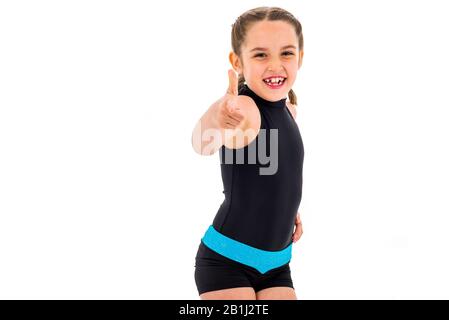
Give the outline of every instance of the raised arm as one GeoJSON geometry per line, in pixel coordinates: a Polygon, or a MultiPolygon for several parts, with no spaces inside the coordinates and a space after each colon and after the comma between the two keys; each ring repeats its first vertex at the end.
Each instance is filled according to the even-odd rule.
{"type": "Polygon", "coordinates": [[[202,155],[210,155],[214,153],[221,147],[223,143],[221,134],[222,130],[218,122],[218,114],[220,110],[220,106],[223,102],[223,97],[222,97],[211,105],[208,109],[198,121],[196,124],[192,133],[192,146],[195,152],[202,155]]]}
{"type": "Polygon", "coordinates": [[[257,107],[254,101],[248,96],[238,95],[238,80],[234,70],[228,70],[229,86],[224,96],[212,104],[196,124],[192,134],[192,146],[195,152],[201,155],[213,155],[223,144],[229,148],[240,148],[245,146],[251,142],[257,134],[260,126],[260,115],[257,107]]]}

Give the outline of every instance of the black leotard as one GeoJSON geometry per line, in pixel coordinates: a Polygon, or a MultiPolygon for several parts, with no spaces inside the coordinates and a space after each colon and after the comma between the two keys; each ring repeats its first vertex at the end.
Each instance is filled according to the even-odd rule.
{"type": "Polygon", "coordinates": [[[295,220],[301,199],[302,193],[302,173],[304,153],[304,148],[299,129],[286,104],[286,98],[274,102],[268,101],[260,97],[245,84],[239,90],[239,95],[245,95],[253,98],[260,112],[261,118],[261,128],[265,130],[265,134],[261,130],[256,138],[249,145],[244,147],[244,163],[236,163],[237,150],[228,148],[223,145],[219,150],[221,170],[225,198],[218,211],[213,221],[213,227],[218,231],[228,237],[259,249],[270,251],[282,250],[291,244],[295,220]],[[277,171],[273,174],[261,174],[259,169],[269,167],[274,164],[260,161],[258,156],[255,164],[248,163],[248,151],[250,147],[263,150],[263,154],[271,158],[270,145],[275,142],[270,135],[270,129],[278,129],[278,157],[277,171]],[[263,140],[262,133],[266,137],[267,147],[261,148],[263,140]],[[234,163],[228,163],[229,153],[233,155],[234,163]]]}

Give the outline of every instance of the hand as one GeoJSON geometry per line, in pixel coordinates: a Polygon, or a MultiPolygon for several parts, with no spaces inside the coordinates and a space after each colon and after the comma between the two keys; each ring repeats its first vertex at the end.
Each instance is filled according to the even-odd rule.
{"type": "Polygon", "coordinates": [[[245,114],[239,105],[239,101],[242,98],[238,96],[238,81],[236,73],[230,68],[228,71],[229,85],[227,90],[221,101],[217,115],[216,121],[217,121],[219,127],[225,129],[234,129],[239,126],[244,119],[245,118],[245,114]]]}
{"type": "Polygon", "coordinates": [[[295,229],[294,233],[292,237],[292,239],[294,243],[298,241],[300,238],[303,232],[302,225],[300,218],[299,211],[298,213],[295,220],[295,229]]]}
{"type": "Polygon", "coordinates": [[[253,141],[257,136],[260,130],[261,124],[261,116],[258,107],[252,98],[246,95],[238,95],[238,79],[236,74],[232,68],[228,70],[229,85],[225,95],[220,99],[214,116],[216,128],[221,130],[223,144],[228,148],[237,149],[245,147],[253,141]]]}

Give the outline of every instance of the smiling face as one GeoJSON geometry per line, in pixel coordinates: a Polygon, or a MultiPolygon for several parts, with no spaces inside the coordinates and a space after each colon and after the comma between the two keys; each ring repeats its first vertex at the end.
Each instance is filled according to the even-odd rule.
{"type": "Polygon", "coordinates": [[[247,85],[257,94],[261,97],[269,101],[277,101],[281,99],[286,98],[296,78],[296,74],[302,63],[303,50],[299,51],[298,44],[298,39],[293,26],[284,21],[262,21],[254,23],[248,30],[245,41],[241,48],[241,61],[234,52],[231,52],[229,58],[233,67],[239,74],[243,73],[247,85]],[[286,78],[279,84],[271,82],[266,84],[265,80],[273,76],[277,78],[286,78]]]}

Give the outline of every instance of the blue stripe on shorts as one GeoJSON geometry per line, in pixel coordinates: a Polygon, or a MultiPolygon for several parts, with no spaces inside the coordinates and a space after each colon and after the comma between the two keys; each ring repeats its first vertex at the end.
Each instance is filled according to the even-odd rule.
{"type": "Polygon", "coordinates": [[[219,232],[211,225],[206,232],[202,239],[203,243],[211,249],[228,258],[254,268],[263,274],[270,270],[281,266],[289,262],[291,259],[292,246],[293,242],[283,250],[277,251],[268,251],[256,248],[240,242],[226,236],[219,232]]]}

